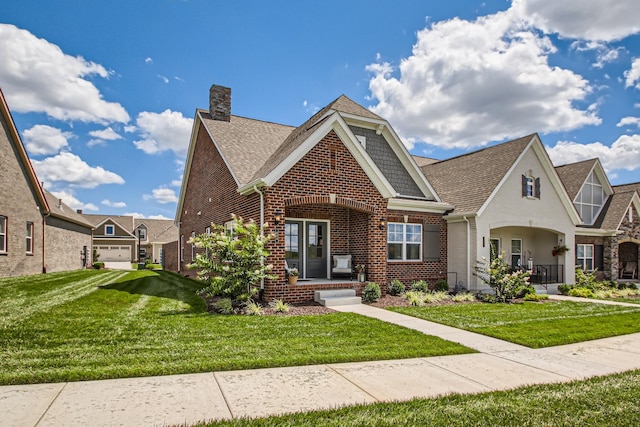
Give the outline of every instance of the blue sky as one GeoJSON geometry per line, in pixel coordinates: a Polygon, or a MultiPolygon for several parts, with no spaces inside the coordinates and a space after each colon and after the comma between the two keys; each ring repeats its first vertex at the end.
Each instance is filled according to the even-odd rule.
{"type": "Polygon", "coordinates": [[[41,182],[65,202],[88,213],[129,214],[152,218],[174,218],[194,110],[208,107],[208,88],[214,83],[232,88],[232,114],[290,125],[299,125],[317,110],[343,94],[388,119],[412,153],[442,159],[538,131],[556,165],[600,156],[613,184],[640,181],[640,10],[632,0],[584,0],[576,3],[545,0],[424,2],[420,1],[226,1],[180,0],[87,2],[82,0],[39,1],[24,0],[3,5],[0,23],[0,84],[41,182]]]}

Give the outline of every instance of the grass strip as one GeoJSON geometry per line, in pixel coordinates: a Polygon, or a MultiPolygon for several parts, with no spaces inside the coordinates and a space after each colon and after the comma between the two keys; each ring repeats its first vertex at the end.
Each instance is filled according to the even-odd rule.
{"type": "Polygon", "coordinates": [[[640,332],[640,308],[580,302],[559,301],[542,303],[528,302],[517,304],[471,304],[413,307],[394,307],[390,310],[415,317],[494,337],[533,348],[539,348],[573,343],[633,333],[640,332]]]}
{"type": "Polygon", "coordinates": [[[640,394],[640,370],[619,374],[560,384],[529,386],[507,391],[501,391],[470,395],[455,394],[433,399],[417,399],[405,402],[372,404],[257,419],[246,418],[202,424],[198,426],[326,426],[364,426],[512,426],[516,427],[539,426],[640,426],[640,413],[637,409],[637,401],[640,394]]]}

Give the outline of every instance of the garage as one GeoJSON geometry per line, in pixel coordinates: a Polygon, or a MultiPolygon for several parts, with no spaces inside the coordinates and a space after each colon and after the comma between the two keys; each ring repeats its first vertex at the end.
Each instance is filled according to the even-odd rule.
{"type": "Polygon", "coordinates": [[[131,261],[131,246],[104,246],[94,246],[99,256],[98,260],[102,262],[126,261],[129,262],[131,261]]]}

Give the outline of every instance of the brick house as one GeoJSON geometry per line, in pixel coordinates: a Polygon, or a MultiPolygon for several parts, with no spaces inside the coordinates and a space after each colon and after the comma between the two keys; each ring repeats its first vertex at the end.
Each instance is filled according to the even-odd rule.
{"type": "Polygon", "coordinates": [[[394,278],[408,284],[417,279],[433,282],[447,277],[447,227],[443,215],[454,207],[442,201],[387,121],[344,96],[339,97],[298,127],[294,127],[231,115],[231,89],[213,85],[210,90],[209,110],[196,110],[176,218],[179,229],[178,270],[185,274],[194,274],[186,268],[197,252],[188,242],[190,236],[206,232],[211,224],[231,224],[232,214],[264,224],[276,238],[267,244],[270,254],[266,262],[272,264],[277,278],[261,284],[262,296],[268,300],[279,298],[292,302],[312,300],[314,290],[344,288],[362,289],[363,284],[350,278],[330,280],[334,255],[352,255],[355,263],[365,265],[366,279],[380,284],[383,289],[394,278]],[[285,276],[285,259],[287,264],[300,270],[300,281],[295,285],[288,285],[285,276]]]}
{"type": "Polygon", "coordinates": [[[0,119],[2,123],[0,134],[0,169],[2,173],[3,196],[0,202],[0,277],[16,276],[84,268],[87,256],[87,248],[91,248],[91,238],[92,226],[72,209],[57,199],[41,187],[21,140],[3,94],[0,89],[0,119]]]}
{"type": "Polygon", "coordinates": [[[583,223],[575,228],[575,252],[576,266],[586,271],[597,271],[597,275],[600,279],[615,280],[626,279],[637,280],[640,261],[638,247],[640,243],[640,199],[639,195],[640,183],[612,186],[598,158],[556,167],[576,208],[582,217],[583,223]]]}

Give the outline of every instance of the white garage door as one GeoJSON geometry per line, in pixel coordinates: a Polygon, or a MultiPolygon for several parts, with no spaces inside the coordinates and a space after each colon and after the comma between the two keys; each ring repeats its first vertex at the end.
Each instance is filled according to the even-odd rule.
{"type": "Polygon", "coordinates": [[[131,261],[131,250],[130,246],[98,246],[97,251],[100,255],[98,260],[102,262],[125,261],[131,261]]]}

